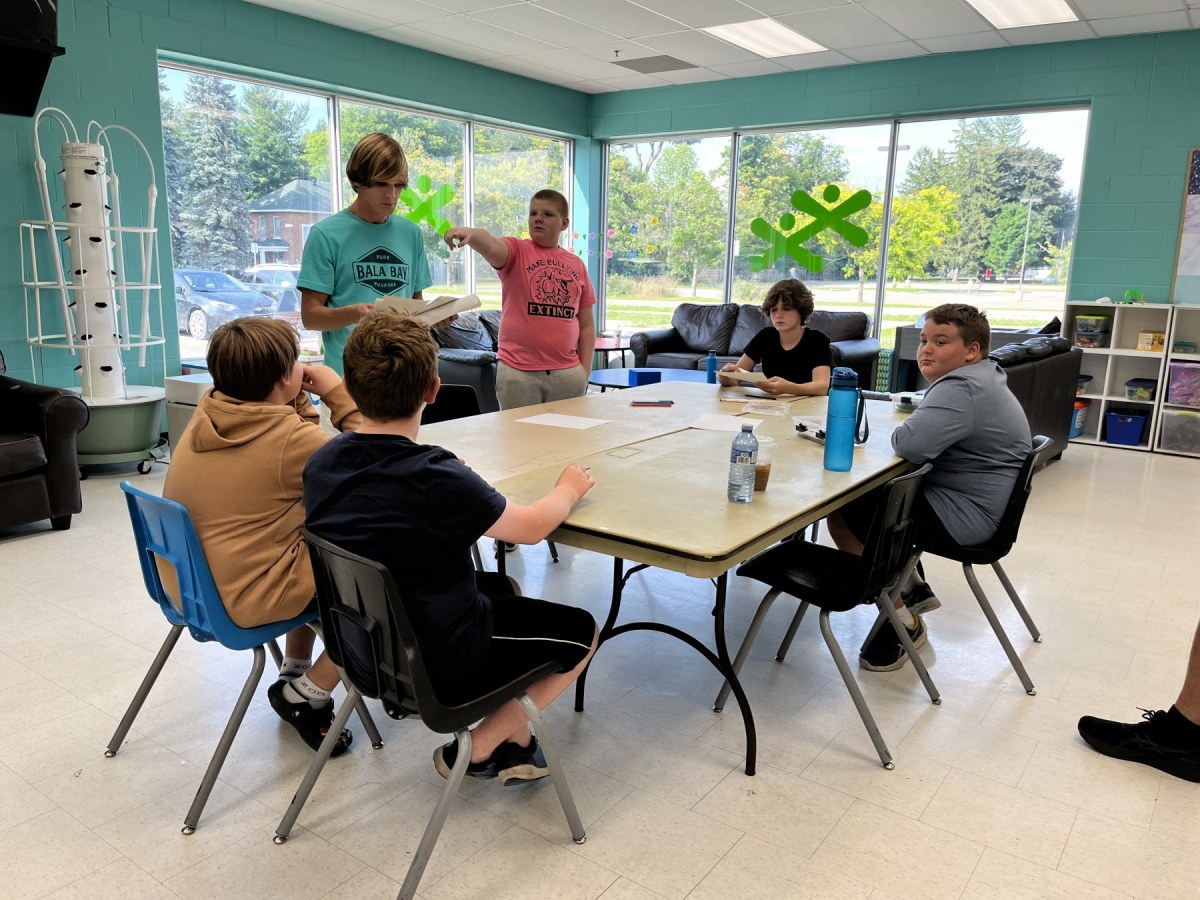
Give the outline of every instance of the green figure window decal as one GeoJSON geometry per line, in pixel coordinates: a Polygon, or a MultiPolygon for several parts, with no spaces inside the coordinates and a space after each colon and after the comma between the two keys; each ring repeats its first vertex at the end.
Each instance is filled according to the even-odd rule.
{"type": "Polygon", "coordinates": [[[766,269],[785,256],[790,257],[810,272],[819,273],[824,269],[824,259],[801,246],[808,240],[828,228],[838,233],[855,247],[862,247],[868,242],[868,234],[862,228],[848,221],[848,217],[867,208],[872,201],[872,194],[866,189],[859,190],[840,203],[842,189],[831,183],[822,191],[822,197],[830,206],[825,206],[804,190],[796,190],[791,197],[791,203],[795,211],[809,215],[813,220],[796,231],[796,216],[790,211],[781,216],[778,229],[759,216],[751,222],[751,232],[769,243],[769,247],[762,255],[750,257],[749,268],[756,272],[766,269]]]}

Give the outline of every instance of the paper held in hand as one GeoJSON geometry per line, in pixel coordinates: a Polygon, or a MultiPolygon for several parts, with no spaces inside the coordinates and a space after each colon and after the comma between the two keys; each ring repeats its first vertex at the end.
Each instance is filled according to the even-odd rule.
{"type": "Polygon", "coordinates": [[[738,382],[751,383],[761,382],[767,380],[767,376],[763,373],[759,371],[748,371],[737,369],[733,371],[724,371],[718,370],[718,376],[724,378],[733,379],[738,382]]]}
{"type": "Polygon", "coordinates": [[[376,306],[399,310],[426,324],[431,326],[452,316],[481,306],[481,302],[477,295],[470,294],[459,297],[451,296],[441,296],[431,300],[386,296],[375,300],[376,306]]]}

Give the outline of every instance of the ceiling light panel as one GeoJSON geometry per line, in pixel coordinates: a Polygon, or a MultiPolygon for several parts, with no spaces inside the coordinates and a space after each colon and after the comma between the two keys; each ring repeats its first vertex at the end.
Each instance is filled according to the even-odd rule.
{"type": "Polygon", "coordinates": [[[737,23],[706,27],[701,30],[765,58],[771,58],[823,51],[827,48],[770,18],[765,18],[737,23]]]}
{"type": "Polygon", "coordinates": [[[966,0],[996,27],[1002,29],[1078,21],[1078,17],[1065,0],[966,0]]]}

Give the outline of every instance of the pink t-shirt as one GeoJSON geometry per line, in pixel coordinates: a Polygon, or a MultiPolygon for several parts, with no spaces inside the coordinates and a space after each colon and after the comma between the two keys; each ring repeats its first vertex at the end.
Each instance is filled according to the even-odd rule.
{"type": "Polygon", "coordinates": [[[585,264],[576,254],[561,248],[542,248],[531,240],[504,237],[509,253],[507,262],[498,272],[502,287],[502,311],[499,335],[499,358],[506,366],[525,371],[565,369],[578,365],[579,315],[595,304],[595,297],[585,264]]]}

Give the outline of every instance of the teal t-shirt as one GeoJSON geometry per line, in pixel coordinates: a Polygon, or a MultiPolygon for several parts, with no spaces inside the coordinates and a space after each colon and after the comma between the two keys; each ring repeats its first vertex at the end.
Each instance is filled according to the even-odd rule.
{"type": "MultiPolygon", "coordinates": [[[[385,222],[377,224],[364,221],[346,209],[314,224],[304,245],[301,271],[297,281],[299,287],[329,295],[327,306],[338,307],[373,301],[381,296],[409,297],[432,284],[420,229],[414,222],[394,214],[385,222]]],[[[325,364],[342,374],[344,346],[352,327],[322,332],[325,364]]]]}

